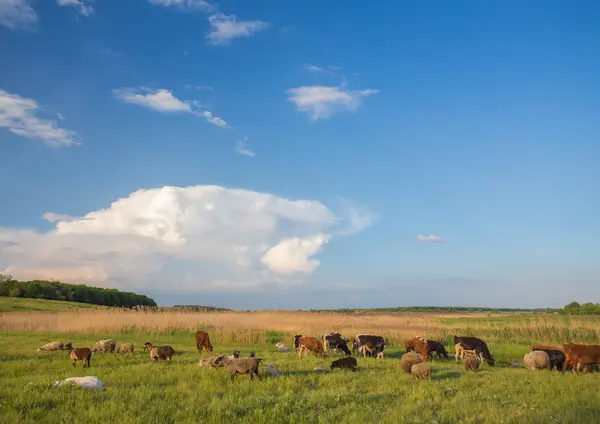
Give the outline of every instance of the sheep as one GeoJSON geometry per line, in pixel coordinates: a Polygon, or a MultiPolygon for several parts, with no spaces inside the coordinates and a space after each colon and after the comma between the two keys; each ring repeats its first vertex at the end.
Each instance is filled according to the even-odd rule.
{"type": "Polygon", "coordinates": [[[275,366],[271,364],[265,364],[263,373],[266,374],[273,376],[280,376],[281,374],[281,372],[275,368],[275,366]]]}
{"type": "Polygon", "coordinates": [[[253,380],[255,374],[261,381],[262,379],[258,371],[258,366],[262,360],[254,357],[250,358],[240,358],[232,359],[228,357],[224,357],[221,361],[222,365],[230,372],[231,376],[231,381],[233,382],[237,374],[250,374],[250,380],[253,380]]]}
{"type": "Polygon", "coordinates": [[[411,368],[410,372],[416,380],[423,379],[427,379],[431,380],[431,369],[430,365],[426,362],[422,362],[414,364],[411,368]]]}
{"type": "Polygon", "coordinates": [[[531,370],[548,368],[550,360],[549,355],[545,351],[539,350],[535,350],[528,353],[524,356],[523,362],[526,368],[531,370]]]}
{"type": "Polygon", "coordinates": [[[150,358],[156,362],[160,359],[164,360],[171,361],[174,354],[174,350],[171,346],[167,345],[163,346],[153,346],[148,340],[144,345],[144,350],[149,350],[150,354],[150,358]]]}
{"type": "Polygon", "coordinates": [[[291,350],[290,348],[285,346],[283,343],[279,342],[275,345],[279,352],[290,352],[291,350]]]}
{"type": "Polygon", "coordinates": [[[56,341],[45,344],[37,349],[38,353],[40,351],[50,351],[61,350],[65,350],[65,345],[61,342],[59,341],[56,341]]]}
{"type": "Polygon", "coordinates": [[[205,359],[200,360],[199,365],[202,366],[206,366],[211,368],[212,369],[223,366],[221,362],[222,360],[225,356],[221,355],[217,356],[213,356],[205,359]]]}
{"type": "Polygon", "coordinates": [[[117,349],[116,352],[120,354],[133,354],[134,350],[134,345],[130,343],[121,343],[117,349]]]}
{"type": "Polygon", "coordinates": [[[103,340],[96,342],[94,347],[91,351],[95,353],[98,352],[107,352],[111,353],[115,351],[116,341],[112,339],[105,339],[107,340],[103,340]]]}
{"type": "Polygon", "coordinates": [[[357,362],[356,358],[349,356],[348,356],[336,360],[331,362],[330,368],[333,370],[337,368],[342,369],[351,369],[353,372],[356,371],[357,362]]]}
{"type": "Polygon", "coordinates": [[[239,358],[240,352],[239,350],[234,350],[232,353],[232,355],[227,356],[232,359],[236,359],[239,358]]]}
{"type": "Polygon", "coordinates": [[[313,369],[313,372],[318,374],[327,373],[327,370],[321,367],[317,367],[313,369]]]}
{"type": "Polygon", "coordinates": [[[405,372],[410,373],[413,365],[423,362],[421,355],[419,355],[413,352],[408,352],[410,353],[405,353],[401,358],[402,367],[405,372]]]}
{"type": "Polygon", "coordinates": [[[89,348],[85,347],[86,348],[73,348],[71,341],[65,346],[65,350],[68,350],[70,359],[73,361],[72,364],[75,368],[77,360],[81,360],[83,364],[83,368],[89,368],[91,364],[90,363],[92,352],[89,348]]]}
{"type": "Polygon", "coordinates": [[[480,367],[482,362],[480,356],[477,355],[473,353],[467,352],[463,352],[462,360],[464,364],[465,370],[468,371],[476,372],[480,367]]]}

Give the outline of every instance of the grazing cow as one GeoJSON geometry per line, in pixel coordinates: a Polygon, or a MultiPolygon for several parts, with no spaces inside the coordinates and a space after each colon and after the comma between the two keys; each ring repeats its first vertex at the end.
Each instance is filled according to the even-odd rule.
{"type": "Polygon", "coordinates": [[[439,356],[444,356],[446,359],[449,356],[447,351],[446,351],[445,347],[441,342],[433,340],[427,340],[430,356],[434,352],[439,356]]]}
{"type": "Polygon", "coordinates": [[[404,342],[406,353],[408,353],[412,351],[414,351],[414,341],[416,338],[417,337],[409,339],[404,339],[404,342]]]}
{"type": "Polygon", "coordinates": [[[455,345],[460,344],[466,349],[472,349],[476,350],[477,354],[481,356],[490,366],[495,366],[495,361],[488,348],[486,343],[482,340],[478,338],[474,337],[464,336],[458,336],[454,335],[454,341],[455,345]]]}
{"type": "Polygon", "coordinates": [[[563,350],[565,353],[565,360],[562,369],[563,374],[566,370],[569,364],[572,365],[574,372],[578,373],[581,367],[579,366],[600,365],[600,345],[586,345],[567,343],[569,344],[563,344],[563,350]]]}
{"type": "Polygon", "coordinates": [[[373,354],[370,356],[378,356],[379,352],[383,352],[385,345],[385,341],[383,337],[370,334],[359,334],[355,336],[353,346],[353,351],[359,350],[361,346],[365,345],[369,348],[367,350],[373,354]]]}
{"type": "Polygon", "coordinates": [[[70,358],[73,361],[72,364],[75,368],[77,360],[81,360],[83,364],[83,368],[89,368],[91,364],[90,363],[92,353],[91,349],[87,348],[88,347],[82,348],[73,348],[71,341],[65,346],[65,350],[68,350],[70,358]]]}
{"type": "Polygon", "coordinates": [[[343,369],[351,369],[353,372],[356,371],[357,362],[356,358],[349,356],[347,357],[341,358],[336,360],[332,362],[330,366],[331,370],[338,368],[343,369]]]}
{"type": "Polygon", "coordinates": [[[427,358],[431,356],[430,354],[429,345],[426,339],[422,338],[417,338],[419,339],[415,339],[413,344],[414,352],[420,355],[424,363],[427,359],[427,358]]]}
{"type": "Polygon", "coordinates": [[[205,348],[207,352],[212,352],[213,350],[213,346],[211,345],[209,336],[207,332],[201,330],[196,332],[196,344],[198,352],[202,352],[203,348],[205,348]]]}
{"type": "Polygon", "coordinates": [[[342,337],[341,333],[330,333],[323,336],[323,348],[325,353],[327,353],[327,349],[333,349],[336,354],[338,349],[343,351],[346,355],[350,356],[352,354],[347,345],[348,340],[342,337]]]}
{"type": "Polygon", "coordinates": [[[304,350],[306,355],[310,351],[314,352],[316,358],[320,353],[324,357],[326,357],[326,353],[323,350],[323,345],[318,339],[314,337],[302,336],[299,340],[300,347],[298,353],[299,358],[304,350]]]}

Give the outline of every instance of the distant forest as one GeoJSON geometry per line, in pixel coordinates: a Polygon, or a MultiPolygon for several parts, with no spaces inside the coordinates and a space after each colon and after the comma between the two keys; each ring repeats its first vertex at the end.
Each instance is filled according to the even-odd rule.
{"type": "Polygon", "coordinates": [[[114,289],[110,289],[80,285],[67,284],[56,281],[35,280],[31,281],[19,281],[15,280],[10,276],[0,274],[0,296],[68,301],[115,307],[129,307],[142,306],[157,307],[156,302],[151,298],[131,292],[125,292],[114,289]]]}

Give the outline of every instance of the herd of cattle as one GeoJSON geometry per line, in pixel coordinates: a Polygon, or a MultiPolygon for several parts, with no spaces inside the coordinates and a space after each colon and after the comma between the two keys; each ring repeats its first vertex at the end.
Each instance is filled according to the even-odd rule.
{"type": "MultiPolygon", "coordinates": [[[[330,369],[349,369],[353,371],[357,370],[357,360],[352,356],[372,357],[383,360],[386,342],[383,337],[371,334],[358,334],[352,339],[345,338],[339,333],[330,333],[319,338],[301,335],[294,335],[292,344],[300,357],[313,352],[316,358],[320,355],[324,358],[330,353],[336,354],[342,352],[345,356],[330,363],[330,369]]],[[[533,345],[523,359],[524,366],[530,369],[560,370],[564,373],[570,366],[575,373],[581,370],[588,371],[591,366],[600,366],[600,345],[587,345],[568,343],[561,347],[533,345]]],[[[404,340],[405,352],[401,359],[402,368],[416,378],[431,379],[431,369],[428,360],[432,360],[435,356],[448,358],[449,354],[442,342],[421,337],[404,340]]],[[[485,341],[475,337],[465,336],[454,336],[455,362],[462,361],[467,371],[477,371],[484,361],[490,366],[495,366],[495,361],[485,341]]],[[[37,351],[67,350],[75,367],[77,360],[83,361],[83,368],[89,367],[92,354],[98,352],[132,354],[135,346],[130,343],[121,343],[117,349],[115,340],[108,339],[97,342],[92,349],[86,347],[74,348],[71,343],[52,342],[40,347],[37,351]]],[[[232,381],[237,374],[250,374],[251,381],[255,375],[260,379],[259,366],[263,359],[256,358],[253,350],[247,358],[239,358],[240,352],[236,350],[229,356],[222,355],[209,357],[200,361],[200,365],[212,368],[224,367],[230,372],[232,381]]],[[[170,345],[156,346],[147,341],[142,347],[149,352],[152,361],[164,360],[171,361],[175,351],[170,345]]],[[[213,348],[208,333],[199,330],[196,334],[196,345],[198,352],[212,352],[213,348]]],[[[272,365],[264,365],[264,371],[273,376],[281,373],[272,365]]],[[[288,352],[293,350],[278,342],[275,347],[281,352],[288,352]]],[[[322,368],[315,368],[313,372],[327,372],[322,368]]]]}

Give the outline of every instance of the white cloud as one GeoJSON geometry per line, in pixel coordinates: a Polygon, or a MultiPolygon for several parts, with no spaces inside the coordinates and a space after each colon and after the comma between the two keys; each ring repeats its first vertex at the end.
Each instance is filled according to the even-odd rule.
{"type": "Polygon", "coordinates": [[[182,101],[176,98],[169,90],[163,89],[152,90],[143,87],[138,90],[131,88],[126,88],[113,90],[114,95],[125,102],[138,105],[161,112],[186,112],[191,113],[193,112],[191,102],[182,101]]]}
{"type": "Polygon", "coordinates": [[[371,89],[352,91],[346,90],[340,87],[318,86],[304,86],[287,90],[288,100],[296,106],[297,110],[308,113],[312,120],[327,119],[334,113],[342,111],[356,111],[360,105],[363,98],[377,93],[379,91],[371,89]]]}
{"type": "Polygon", "coordinates": [[[222,13],[218,13],[209,17],[208,20],[211,27],[210,31],[206,36],[207,41],[211,44],[218,45],[223,45],[227,44],[232,40],[238,38],[248,37],[268,27],[269,23],[261,21],[239,21],[236,15],[226,15],[222,13]]]}
{"type": "Polygon", "coordinates": [[[0,0],[0,24],[13,30],[28,29],[35,27],[38,21],[38,16],[27,0],[0,0]]]}
{"type": "Polygon", "coordinates": [[[417,240],[421,242],[440,243],[444,241],[439,237],[433,234],[425,236],[420,234],[417,235],[417,240]]]}
{"type": "Polygon", "coordinates": [[[45,219],[58,220],[52,230],[45,232],[0,228],[0,269],[10,273],[16,278],[55,278],[75,282],[80,280],[95,281],[125,289],[161,289],[167,281],[169,290],[186,290],[201,291],[226,286],[232,290],[275,284],[295,284],[294,275],[306,276],[320,265],[315,257],[346,223],[321,202],[312,200],[290,200],[265,193],[214,186],[193,186],[188,187],[166,187],[137,191],[103,209],[91,212],[79,218],[46,213],[45,219]]]}
{"type": "Polygon", "coordinates": [[[325,243],[329,241],[329,236],[320,234],[315,235],[303,238],[296,237],[283,239],[277,244],[269,249],[261,258],[261,262],[268,266],[272,271],[283,274],[287,274],[296,272],[311,273],[319,266],[320,262],[312,257],[320,251],[325,243]]]}
{"type": "Polygon", "coordinates": [[[204,110],[203,115],[207,121],[222,128],[226,127],[227,125],[226,121],[218,117],[211,115],[213,114],[209,111],[205,111],[204,110]]]}
{"type": "Polygon", "coordinates": [[[182,10],[196,10],[208,12],[215,10],[211,4],[204,0],[149,0],[150,4],[166,7],[171,7],[178,8],[182,10]]]}
{"type": "Polygon", "coordinates": [[[57,0],[57,4],[60,6],[65,7],[65,6],[76,7],[79,9],[79,13],[85,16],[90,16],[93,12],[93,10],[91,6],[85,4],[84,1],[80,0],[57,0]]]}
{"type": "Polygon", "coordinates": [[[246,142],[240,140],[236,142],[235,149],[238,154],[247,156],[252,157],[256,156],[255,152],[251,151],[248,147],[246,142]]]}
{"type": "Polygon", "coordinates": [[[57,114],[56,116],[61,120],[65,120],[66,119],[62,114],[58,113],[57,114]]]}
{"type": "Polygon", "coordinates": [[[75,133],[57,126],[55,121],[47,119],[40,119],[35,115],[42,109],[34,100],[21,97],[7,92],[0,89],[0,127],[8,128],[12,133],[26,137],[41,140],[46,144],[51,146],[60,147],[70,146],[80,144],[76,139],[75,133]]]}
{"type": "Polygon", "coordinates": [[[202,105],[196,101],[183,101],[174,96],[171,91],[164,89],[154,90],[142,87],[138,89],[126,88],[113,90],[113,94],[119,99],[125,102],[145,107],[159,112],[170,113],[188,113],[203,117],[207,121],[222,128],[227,126],[226,121],[219,117],[215,116],[209,110],[202,111],[196,110],[202,105]]]}

